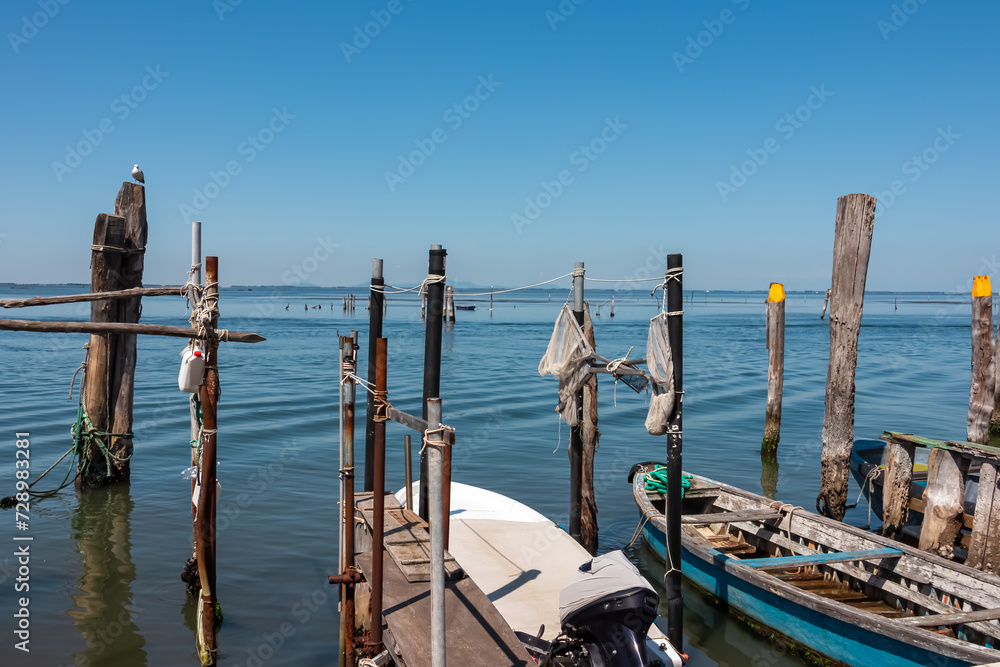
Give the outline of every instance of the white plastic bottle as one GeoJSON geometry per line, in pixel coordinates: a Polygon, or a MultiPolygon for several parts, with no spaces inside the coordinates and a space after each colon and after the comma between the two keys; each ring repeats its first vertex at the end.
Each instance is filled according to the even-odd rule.
{"type": "Polygon", "coordinates": [[[205,360],[203,351],[197,347],[189,345],[181,352],[182,360],[178,380],[179,389],[184,392],[191,393],[197,393],[203,381],[205,364],[205,360]]]}

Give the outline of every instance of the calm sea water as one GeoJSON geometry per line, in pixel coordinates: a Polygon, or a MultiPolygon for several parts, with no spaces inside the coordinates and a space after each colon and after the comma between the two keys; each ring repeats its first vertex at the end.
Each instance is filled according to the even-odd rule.
{"type": "MultiPolygon", "coordinates": [[[[220,666],[243,667],[266,665],[328,666],[336,659],[337,621],[335,590],[325,583],[337,561],[337,331],[360,330],[364,360],[367,318],[361,289],[356,317],[343,313],[340,298],[351,289],[257,289],[253,291],[223,290],[221,327],[259,332],[269,340],[256,345],[224,344],[220,353],[219,466],[220,481],[218,589],[225,617],[220,636],[220,666]],[[294,634],[280,638],[281,624],[290,623],[294,634]]],[[[28,532],[15,531],[13,511],[0,512],[0,618],[0,665],[196,665],[193,604],[186,596],[179,572],[191,552],[190,487],[181,475],[189,460],[187,399],[175,387],[182,340],[142,337],[139,343],[131,488],[78,496],[71,490],[32,506],[28,532]],[[31,654],[13,649],[14,535],[31,535],[31,654]]],[[[482,297],[475,312],[459,311],[457,325],[445,327],[442,369],[444,422],[458,429],[453,478],[514,497],[563,524],[568,517],[568,429],[555,419],[556,380],[537,376],[537,367],[566,291],[535,290],[496,303],[492,318],[482,297]]],[[[857,376],[856,436],[903,430],[940,438],[964,438],[968,398],[970,341],[968,298],[958,295],[872,294],[866,299],[857,376]]],[[[764,293],[690,293],[685,308],[685,468],[754,491],[761,491],[760,447],[766,393],[764,293]]],[[[31,432],[32,479],[67,450],[77,402],[66,397],[88,336],[0,332],[0,496],[13,492],[15,431],[31,432]]],[[[829,348],[828,323],[819,319],[823,294],[789,294],[787,305],[785,379],[778,498],[811,509],[818,489],[824,392],[829,348]]],[[[665,440],[647,435],[643,427],[647,398],[602,377],[599,396],[601,442],[595,470],[602,552],[627,545],[638,519],[625,474],[633,462],[664,458],[665,440]]],[[[760,639],[697,591],[687,590],[685,632],[692,665],[802,664],[765,639],[760,639]]],[[[420,413],[423,331],[417,302],[391,296],[384,333],[389,337],[389,396],[395,407],[420,413]]],[[[649,318],[659,311],[646,291],[617,292],[614,320],[609,317],[608,291],[588,292],[595,315],[598,352],[608,357],[643,355],[649,318]]],[[[167,325],[186,322],[181,299],[146,299],[142,321],[167,325]]],[[[403,484],[403,428],[390,423],[388,430],[388,486],[396,489],[403,484]]],[[[89,307],[72,305],[9,311],[6,318],[88,319],[89,307]]],[[[664,568],[639,544],[629,554],[657,585],[664,568]]],[[[0,287],[0,297],[77,292],[73,287],[17,289],[0,287]]],[[[847,516],[854,525],[868,522],[864,504],[847,516]]],[[[62,479],[62,466],[38,486],[62,479]]]]}

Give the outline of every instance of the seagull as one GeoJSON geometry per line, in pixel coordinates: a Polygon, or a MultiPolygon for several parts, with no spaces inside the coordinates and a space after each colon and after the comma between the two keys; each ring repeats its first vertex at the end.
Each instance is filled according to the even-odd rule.
{"type": "Polygon", "coordinates": [[[133,178],[139,182],[144,184],[144,174],[139,168],[138,164],[135,164],[131,173],[133,178]]]}

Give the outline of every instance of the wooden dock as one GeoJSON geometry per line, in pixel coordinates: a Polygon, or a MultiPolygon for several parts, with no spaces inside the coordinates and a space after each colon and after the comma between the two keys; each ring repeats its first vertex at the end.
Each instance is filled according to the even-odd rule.
{"type": "MultiPolygon", "coordinates": [[[[431,611],[429,566],[430,540],[426,524],[414,513],[402,508],[393,495],[385,495],[385,528],[383,571],[383,641],[398,663],[411,667],[431,667],[431,611]]],[[[445,561],[447,576],[445,588],[447,640],[447,662],[457,665],[473,665],[477,664],[526,666],[535,664],[503,617],[483,591],[459,566],[447,551],[445,561]]],[[[374,503],[371,494],[360,494],[356,505],[364,519],[359,528],[371,535],[374,503]]],[[[372,572],[372,553],[370,549],[357,555],[358,567],[369,580],[372,572]]]]}

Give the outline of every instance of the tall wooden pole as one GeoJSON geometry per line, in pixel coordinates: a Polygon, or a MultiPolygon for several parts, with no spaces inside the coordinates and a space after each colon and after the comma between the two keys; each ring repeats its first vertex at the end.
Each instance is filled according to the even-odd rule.
{"type": "Polygon", "coordinates": [[[681,589],[681,510],[682,488],[682,437],[683,363],[683,263],[681,254],[670,254],[667,258],[667,308],[668,312],[667,327],[672,356],[676,397],[673,411],[668,424],[667,441],[667,484],[668,494],[666,511],[668,568],[664,576],[668,609],[668,639],[674,647],[683,647],[683,603],[681,589]]]}
{"type": "MultiPolygon", "coordinates": [[[[569,534],[579,543],[583,543],[581,531],[582,513],[583,448],[582,432],[583,428],[583,390],[582,385],[576,396],[577,413],[576,425],[571,427],[571,436],[569,452],[570,464],[570,501],[569,534]]],[[[573,312],[578,323],[582,329],[584,322],[584,277],[585,271],[583,262],[577,262],[573,273],[574,289],[574,297],[573,312]]]]}
{"type": "MultiPolygon", "coordinates": [[[[216,587],[216,535],[215,510],[216,504],[217,426],[217,403],[220,393],[218,366],[218,344],[213,335],[206,340],[206,356],[205,379],[200,389],[203,420],[203,441],[201,465],[198,521],[201,528],[196,549],[201,587],[201,596],[198,644],[199,654],[203,664],[214,664],[217,653],[217,636],[216,625],[218,602],[216,587]]],[[[206,260],[206,282],[203,298],[209,303],[218,302],[218,257],[208,256],[206,260]]],[[[211,329],[216,331],[218,322],[217,309],[211,319],[211,329]]]]}
{"type": "MultiPolygon", "coordinates": [[[[201,222],[193,221],[192,227],[191,272],[190,280],[192,284],[188,290],[188,300],[192,309],[192,318],[199,301],[199,294],[194,285],[201,285],[202,268],[201,229],[201,222]]],[[[196,588],[192,585],[195,580],[193,568],[197,567],[197,543],[198,539],[197,506],[192,502],[191,510],[193,535],[192,540],[192,554],[185,566],[182,578],[189,583],[188,591],[193,593],[196,588]]],[[[200,420],[198,402],[196,398],[196,394],[192,393],[189,397],[190,427],[190,439],[193,444],[198,442],[200,428],[199,424],[200,420]]],[[[191,446],[190,461],[192,467],[197,469],[198,461],[198,446],[191,446]]],[[[196,475],[191,475],[191,493],[193,499],[198,480],[196,475]]]]}
{"type": "Polygon", "coordinates": [[[994,397],[996,377],[990,277],[986,275],[974,277],[972,292],[972,349],[971,364],[972,370],[969,407],[967,423],[967,441],[979,444],[988,444],[989,430],[994,407],[994,397]]]}
{"type": "Polygon", "coordinates": [[[994,398],[994,410],[991,420],[990,431],[990,435],[996,437],[1000,437],[1000,302],[998,302],[998,321],[996,329],[996,336],[994,346],[995,385],[994,398]]]}
{"type": "MultiPolygon", "coordinates": [[[[376,341],[382,337],[384,308],[385,304],[383,266],[383,259],[373,258],[370,297],[368,347],[368,366],[367,379],[370,384],[374,384],[376,369],[376,341]]],[[[374,442],[375,436],[374,407],[374,396],[371,392],[367,392],[365,456],[364,483],[364,491],[369,492],[373,491],[374,475],[374,442]]]]}
{"type": "MultiPolygon", "coordinates": [[[[116,434],[129,434],[111,436],[112,472],[111,481],[127,482],[130,477],[130,460],[133,450],[131,433],[133,421],[132,417],[135,369],[137,356],[136,334],[117,335],[111,379],[110,395],[113,402],[113,417],[111,431],[116,434]]],[[[128,289],[142,287],[147,231],[145,188],[142,184],[126,182],[122,184],[115,203],[115,214],[125,218],[125,253],[121,259],[119,289],[128,289]]],[[[141,296],[116,301],[117,314],[114,321],[124,323],[139,323],[141,308],[141,296]]]]}
{"type": "MultiPolygon", "coordinates": [[[[426,288],[426,297],[427,309],[424,360],[423,395],[423,418],[427,420],[427,400],[440,397],[440,381],[442,328],[442,317],[444,306],[444,277],[446,273],[446,250],[439,245],[432,245],[429,252],[428,282],[426,288]]],[[[428,505],[427,460],[426,453],[421,456],[420,479],[418,504],[420,517],[426,521],[429,519],[428,505]]]]}
{"type": "MultiPolygon", "coordinates": [[[[112,335],[91,335],[85,359],[84,408],[95,429],[99,431],[109,431],[111,415],[109,403],[112,360],[112,335]]],[[[91,292],[118,290],[119,285],[118,278],[125,238],[125,219],[120,216],[101,213],[97,216],[94,229],[91,263],[92,277],[91,292]]],[[[80,453],[78,464],[79,475],[76,482],[79,488],[86,489],[102,485],[108,474],[109,463],[98,447],[91,447],[80,453]]],[[[91,323],[114,322],[117,314],[116,302],[109,300],[91,302],[91,323]]]]}
{"type": "Polygon", "coordinates": [[[865,285],[875,217],[876,198],[863,194],[850,194],[839,198],[837,204],[830,310],[830,328],[831,348],[826,391],[822,459],[821,496],[826,500],[827,514],[840,521],[845,514],[849,479],[849,462],[853,444],[855,401],[855,377],[859,333],[862,316],[865,285]]]}
{"type": "Polygon", "coordinates": [[[764,434],[761,450],[762,454],[775,454],[780,440],[780,428],[782,404],[785,313],[785,293],[782,283],[771,283],[766,308],[766,341],[769,361],[768,368],[768,388],[764,434]]]}
{"type": "Polygon", "coordinates": [[[883,485],[883,535],[892,539],[900,532],[907,519],[915,451],[915,445],[891,442],[886,446],[885,475],[883,485]]]}
{"type": "MultiPolygon", "coordinates": [[[[599,531],[597,519],[598,511],[594,486],[594,463],[600,435],[598,428],[598,378],[596,374],[591,374],[583,386],[582,454],[581,507],[581,543],[591,555],[596,555],[599,543],[599,531]]],[[[584,306],[585,318],[583,328],[585,338],[596,351],[596,340],[589,305],[585,301],[584,306]]]]}

